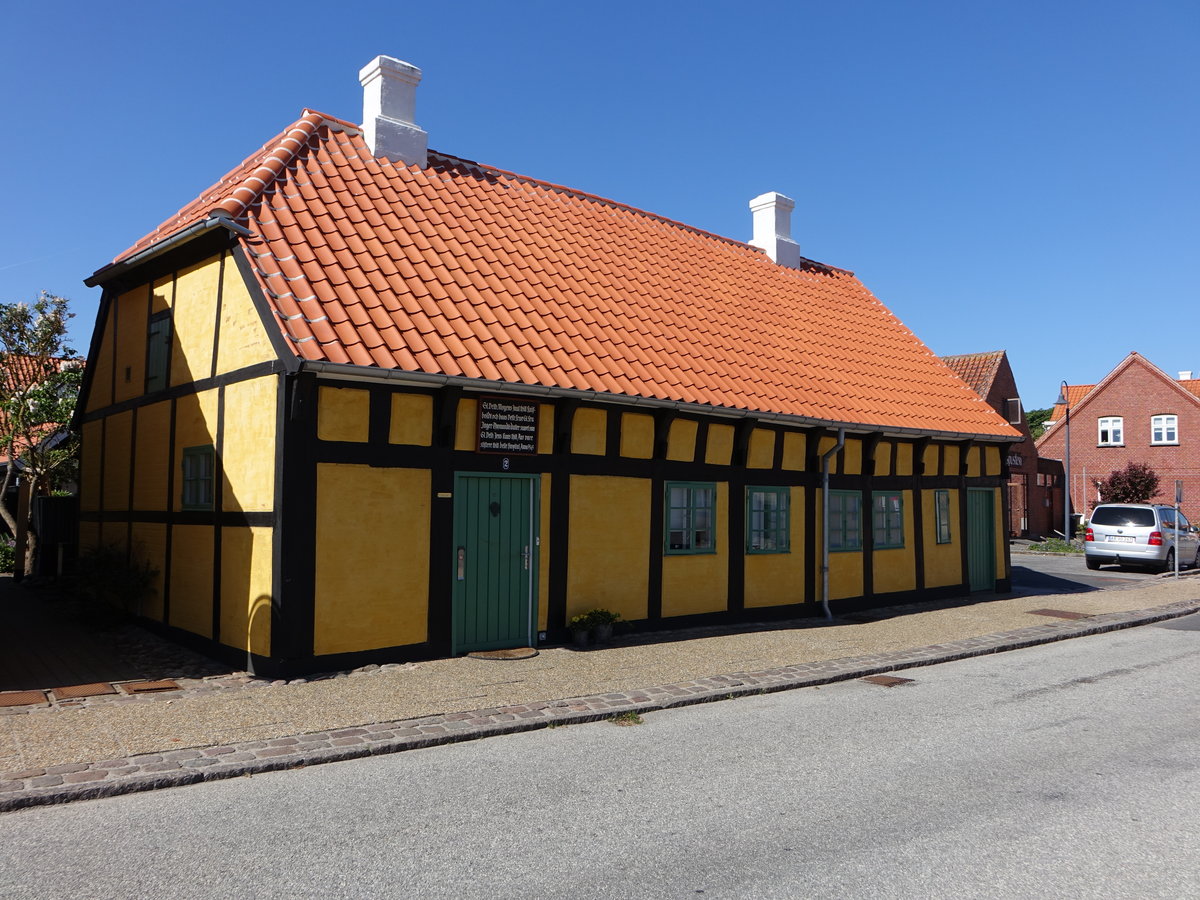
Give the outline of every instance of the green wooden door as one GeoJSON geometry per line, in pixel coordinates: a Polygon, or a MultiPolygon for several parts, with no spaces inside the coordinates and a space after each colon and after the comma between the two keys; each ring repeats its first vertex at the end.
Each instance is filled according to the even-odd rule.
{"type": "Polygon", "coordinates": [[[523,475],[479,475],[457,474],[454,495],[454,571],[452,652],[534,646],[537,553],[535,525],[537,521],[538,477],[523,475]]]}
{"type": "Polygon", "coordinates": [[[994,494],[991,489],[968,489],[967,530],[969,582],[971,591],[991,591],[995,589],[995,537],[994,494]]]}

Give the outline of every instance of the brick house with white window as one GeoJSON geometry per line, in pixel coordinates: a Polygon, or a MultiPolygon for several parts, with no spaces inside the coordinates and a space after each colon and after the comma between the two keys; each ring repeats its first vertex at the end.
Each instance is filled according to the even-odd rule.
{"type": "Polygon", "coordinates": [[[1072,509],[1086,513],[1100,497],[1095,483],[1131,462],[1147,463],[1160,477],[1160,490],[1156,502],[1173,502],[1175,480],[1183,481],[1184,493],[1183,509],[1190,519],[1200,514],[1200,379],[1192,378],[1192,371],[1181,371],[1175,379],[1136,352],[1132,352],[1098,384],[1069,386],[1066,395],[1067,404],[1057,404],[1045,435],[1036,443],[1039,455],[1062,458],[1066,447],[1066,405],[1070,406],[1072,509]]]}

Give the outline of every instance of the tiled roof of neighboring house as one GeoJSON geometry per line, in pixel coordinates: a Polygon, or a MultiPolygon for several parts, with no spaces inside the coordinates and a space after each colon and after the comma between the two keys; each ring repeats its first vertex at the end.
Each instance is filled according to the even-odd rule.
{"type": "Polygon", "coordinates": [[[1200,398],[1200,379],[1188,379],[1179,381],[1180,386],[1200,398]]]}
{"type": "Polygon", "coordinates": [[[310,111],[198,199],[131,248],[118,261],[209,216],[222,214],[250,230],[241,240],[291,349],[302,359],[659,399],[877,427],[1007,437],[1014,434],[1000,416],[976,397],[849,272],[805,260],[800,270],[778,266],[762,251],[622,204],[436,152],[423,169],[373,157],[355,125],[310,111]]]}
{"type": "Polygon", "coordinates": [[[1056,403],[1053,408],[1051,415],[1048,421],[1053,422],[1057,422],[1065,413],[1066,406],[1073,408],[1078,405],[1081,400],[1096,386],[1092,384],[1090,385],[1068,385],[1066,396],[1067,404],[1056,403]]]}
{"type": "Polygon", "coordinates": [[[1005,350],[940,357],[944,363],[982,398],[986,399],[1005,356],[1005,350]]]}
{"type": "MultiPolygon", "coordinates": [[[[0,377],[6,391],[39,383],[45,373],[35,357],[13,355],[6,358],[0,357],[0,377]]],[[[60,358],[49,361],[61,371],[65,371],[68,366],[85,366],[85,360],[77,358],[67,359],[60,358]]],[[[40,444],[45,435],[51,434],[58,430],[60,426],[47,425],[40,430],[36,443],[40,444]]],[[[7,465],[9,458],[6,446],[0,441],[0,466],[7,465]]],[[[7,428],[7,415],[4,409],[0,407],[0,434],[7,428]]],[[[22,440],[20,447],[26,446],[22,440]]]]}

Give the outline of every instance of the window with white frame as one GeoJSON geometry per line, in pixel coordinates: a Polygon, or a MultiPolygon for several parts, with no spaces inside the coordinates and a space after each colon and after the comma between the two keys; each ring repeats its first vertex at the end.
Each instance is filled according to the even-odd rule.
{"type": "Polygon", "coordinates": [[[1163,414],[1152,416],[1151,421],[1151,430],[1152,444],[1178,444],[1178,424],[1176,415],[1163,414]]]}
{"type": "Polygon", "coordinates": [[[1103,446],[1120,446],[1124,444],[1123,435],[1123,417],[1100,417],[1098,421],[1098,445],[1103,446]]]}

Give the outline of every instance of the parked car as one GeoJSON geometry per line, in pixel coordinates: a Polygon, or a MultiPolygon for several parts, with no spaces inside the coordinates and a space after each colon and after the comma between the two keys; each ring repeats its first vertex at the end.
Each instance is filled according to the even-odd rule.
{"type": "Polygon", "coordinates": [[[1181,512],[1177,515],[1172,506],[1152,504],[1102,504],[1095,507],[1086,530],[1084,543],[1086,564],[1089,569],[1097,569],[1104,564],[1147,566],[1161,571],[1174,570],[1177,553],[1181,566],[1200,566],[1200,533],[1181,512]]]}

